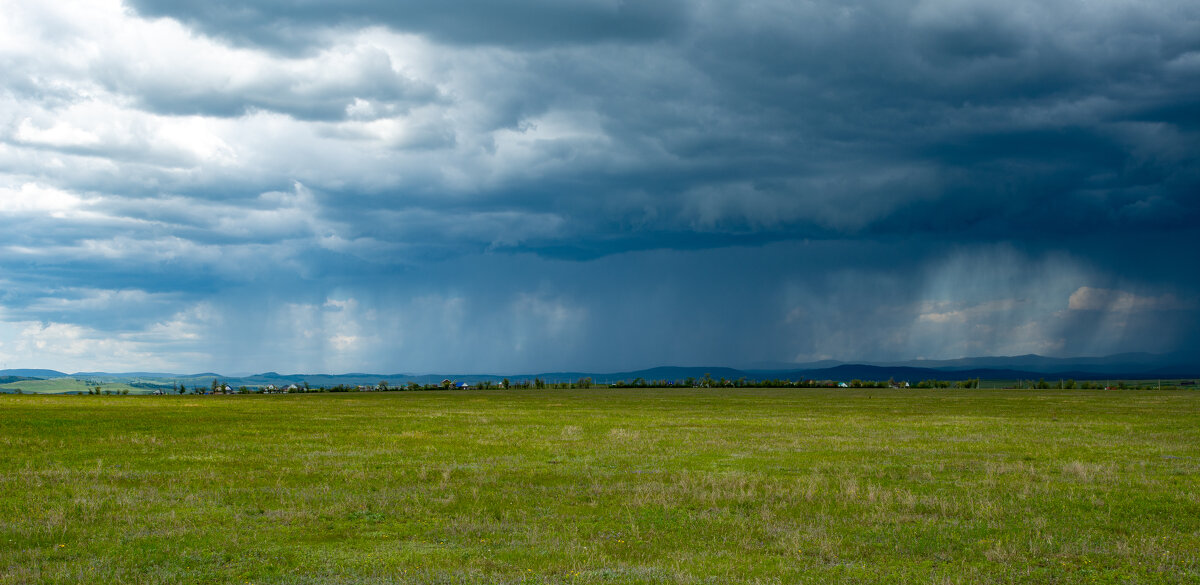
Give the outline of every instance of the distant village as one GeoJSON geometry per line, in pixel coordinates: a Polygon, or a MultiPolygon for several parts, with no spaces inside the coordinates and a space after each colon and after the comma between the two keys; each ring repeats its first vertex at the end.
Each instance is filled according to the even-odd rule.
{"type": "MultiPolygon", "coordinates": [[[[572,381],[550,381],[540,378],[461,381],[447,378],[438,383],[416,383],[392,384],[385,380],[372,384],[311,385],[308,381],[235,385],[215,377],[206,385],[178,381],[169,384],[138,381],[124,383],[62,379],[83,386],[84,390],[61,388],[54,390],[33,390],[33,393],[50,393],[84,395],[231,395],[364,392],[533,389],[712,388],[820,388],[843,389],[984,389],[1103,390],[1197,388],[1195,380],[1134,380],[1078,381],[1071,379],[982,380],[978,378],[952,381],[948,380],[928,379],[913,383],[891,379],[884,381],[855,379],[848,381],[805,379],[798,380],[782,379],[715,378],[710,375],[675,380],[638,378],[619,380],[597,380],[588,376],[572,381]]],[[[13,384],[0,387],[0,393],[22,394],[29,390],[13,384]]],[[[25,384],[47,382],[39,379],[26,379],[25,384]]]]}
{"type": "MultiPolygon", "coordinates": [[[[378,392],[456,390],[551,389],[631,388],[891,388],[978,388],[981,380],[973,379],[956,381],[926,380],[913,384],[906,381],[878,381],[788,380],[782,379],[760,380],[715,378],[707,376],[700,378],[688,377],[681,380],[648,380],[640,378],[610,382],[600,382],[588,377],[569,382],[556,381],[552,382],[539,378],[519,380],[460,382],[447,378],[436,384],[420,384],[413,382],[395,386],[385,380],[373,385],[358,384],[354,385],[312,386],[306,382],[283,385],[267,384],[256,386],[241,385],[236,387],[216,379],[206,386],[177,383],[170,388],[154,388],[153,395],[176,394],[207,395],[254,394],[283,394],[325,392],[378,392]]],[[[102,388],[98,386],[88,394],[102,392],[102,388]]]]}

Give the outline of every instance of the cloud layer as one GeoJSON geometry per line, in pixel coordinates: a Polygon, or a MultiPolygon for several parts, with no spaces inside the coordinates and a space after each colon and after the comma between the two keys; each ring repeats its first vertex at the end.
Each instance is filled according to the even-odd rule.
{"type": "Polygon", "coordinates": [[[993,3],[964,0],[885,2],[661,2],[649,7],[605,0],[515,3],[501,11],[488,2],[348,2],[325,8],[281,2],[134,2],[11,3],[0,15],[0,360],[11,366],[98,369],[474,371],[628,368],[664,364],[903,358],[1034,352],[1058,355],[1200,348],[1195,269],[1200,220],[1200,7],[1190,2],[993,3]]]}

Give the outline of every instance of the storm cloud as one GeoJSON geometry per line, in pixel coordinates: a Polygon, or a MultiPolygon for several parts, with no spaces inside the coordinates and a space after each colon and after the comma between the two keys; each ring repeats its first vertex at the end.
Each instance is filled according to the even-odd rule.
{"type": "Polygon", "coordinates": [[[13,4],[0,15],[0,332],[0,361],[12,367],[253,371],[492,371],[631,368],[669,364],[744,365],[822,359],[881,360],[1031,353],[1061,356],[1200,349],[1200,227],[1200,7],[1193,2],[985,2],[965,0],[879,2],[517,2],[306,3],[117,1],[13,4]]]}

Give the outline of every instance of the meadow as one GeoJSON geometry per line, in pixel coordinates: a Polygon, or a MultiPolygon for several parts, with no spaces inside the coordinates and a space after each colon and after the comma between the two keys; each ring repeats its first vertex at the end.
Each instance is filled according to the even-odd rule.
{"type": "Polygon", "coordinates": [[[98,384],[74,378],[55,378],[53,379],[32,379],[0,384],[0,392],[15,392],[39,394],[43,393],[52,394],[81,393],[85,394],[97,387],[101,387],[101,392],[107,392],[111,394],[140,394],[153,392],[144,388],[138,388],[122,383],[108,383],[98,384]]]}
{"type": "Polygon", "coordinates": [[[459,391],[225,396],[0,396],[0,584],[50,583],[229,584],[540,583],[1193,583],[1200,581],[1200,393],[1193,391],[790,389],[596,389],[459,391]]]}

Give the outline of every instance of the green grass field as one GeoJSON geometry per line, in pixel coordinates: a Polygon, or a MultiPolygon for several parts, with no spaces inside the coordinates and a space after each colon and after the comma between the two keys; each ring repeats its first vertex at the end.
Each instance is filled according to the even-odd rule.
{"type": "Polygon", "coordinates": [[[0,396],[0,583],[300,583],[1195,583],[1200,581],[1200,394],[1193,391],[839,390],[597,390],[438,392],[193,397],[0,396]]]}
{"type": "Polygon", "coordinates": [[[38,394],[42,393],[53,394],[62,394],[74,392],[85,393],[99,385],[103,391],[108,391],[115,394],[126,391],[130,394],[140,394],[153,392],[150,389],[137,388],[121,383],[90,384],[86,381],[72,378],[55,378],[57,379],[29,380],[0,384],[0,391],[9,392],[19,389],[24,393],[38,394]]]}

